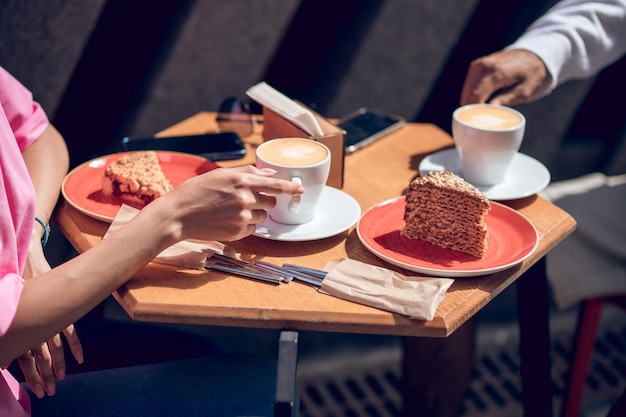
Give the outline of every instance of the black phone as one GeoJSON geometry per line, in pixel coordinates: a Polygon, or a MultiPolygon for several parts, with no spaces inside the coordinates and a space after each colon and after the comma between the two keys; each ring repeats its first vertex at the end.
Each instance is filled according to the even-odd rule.
{"type": "Polygon", "coordinates": [[[198,155],[214,161],[238,159],[243,158],[246,154],[246,150],[245,145],[237,134],[233,132],[221,132],[217,133],[208,133],[196,135],[165,137],[158,138],[154,137],[144,138],[140,138],[124,137],[121,142],[121,146],[125,151],[144,150],[164,150],[188,153],[198,155]]]}
{"type": "Polygon", "coordinates": [[[405,124],[405,119],[397,115],[386,114],[366,108],[361,108],[356,111],[340,119],[338,123],[339,127],[346,131],[346,153],[351,153],[371,143],[389,133],[401,127],[405,124]]]}

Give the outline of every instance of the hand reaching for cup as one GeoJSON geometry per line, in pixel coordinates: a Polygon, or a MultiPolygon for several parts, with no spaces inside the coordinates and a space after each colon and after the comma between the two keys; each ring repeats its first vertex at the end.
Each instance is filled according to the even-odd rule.
{"type": "Polygon", "coordinates": [[[536,55],[529,51],[518,49],[502,51],[476,59],[470,65],[465,80],[461,95],[461,105],[477,103],[488,103],[508,106],[527,103],[548,80],[549,74],[542,60],[536,55]]]}

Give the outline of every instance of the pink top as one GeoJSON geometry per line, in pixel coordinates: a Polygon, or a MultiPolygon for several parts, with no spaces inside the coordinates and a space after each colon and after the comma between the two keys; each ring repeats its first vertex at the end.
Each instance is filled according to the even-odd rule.
{"type": "MultiPolygon", "coordinates": [[[[0,66],[0,296],[0,337],[4,336],[11,324],[15,314],[23,286],[23,272],[35,216],[35,192],[21,153],[39,137],[48,125],[48,118],[38,103],[34,102],[31,93],[4,69],[0,66]]],[[[30,415],[30,403],[27,394],[9,372],[5,369],[0,369],[0,416],[13,417],[30,415]]]]}

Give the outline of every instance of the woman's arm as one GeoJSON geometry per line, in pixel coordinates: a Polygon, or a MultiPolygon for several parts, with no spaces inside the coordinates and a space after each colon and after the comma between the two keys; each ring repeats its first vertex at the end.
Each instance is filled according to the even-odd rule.
{"type": "Polygon", "coordinates": [[[15,316],[10,328],[0,340],[0,363],[5,363],[57,333],[81,317],[128,280],[164,249],[181,240],[192,238],[197,239],[231,241],[240,239],[253,233],[257,224],[262,223],[267,217],[266,210],[273,207],[276,201],[275,194],[301,194],[305,190],[296,183],[272,178],[272,173],[248,166],[231,169],[217,169],[186,181],[164,196],[154,201],[141,210],[133,220],[91,249],[48,272],[26,280],[15,316]]]}
{"type": "MultiPolygon", "coordinates": [[[[63,179],[68,170],[69,160],[67,148],[61,134],[50,123],[39,138],[22,153],[27,168],[36,193],[36,215],[44,224],[48,225],[54,208],[58,199],[63,179]]],[[[26,381],[37,396],[42,397],[45,391],[50,395],[54,395],[56,387],[55,376],[60,379],[64,379],[66,370],[63,342],[60,334],[55,334],[51,338],[18,357],[18,361],[26,381]]],[[[44,254],[42,243],[42,237],[44,229],[41,223],[33,219],[33,228],[28,255],[23,276],[26,280],[50,271],[50,266],[44,254]]],[[[63,332],[71,352],[78,362],[83,362],[82,346],[73,325],[71,323],[63,332]]]]}

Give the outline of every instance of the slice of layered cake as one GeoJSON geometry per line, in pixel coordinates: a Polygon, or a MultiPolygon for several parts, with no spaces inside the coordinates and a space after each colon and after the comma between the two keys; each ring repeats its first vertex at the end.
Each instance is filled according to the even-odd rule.
{"type": "Polygon", "coordinates": [[[142,207],[172,190],[171,184],[165,176],[159,163],[157,153],[153,151],[143,151],[124,156],[106,165],[102,179],[102,189],[104,194],[121,198],[125,202],[137,208],[142,207]]]}
{"type": "Polygon", "coordinates": [[[484,219],[491,207],[488,199],[475,187],[451,172],[442,172],[432,172],[427,175],[419,177],[412,181],[406,194],[406,205],[404,217],[406,225],[402,232],[407,238],[422,240],[442,247],[469,254],[482,259],[487,250],[488,230],[484,219]]]}

